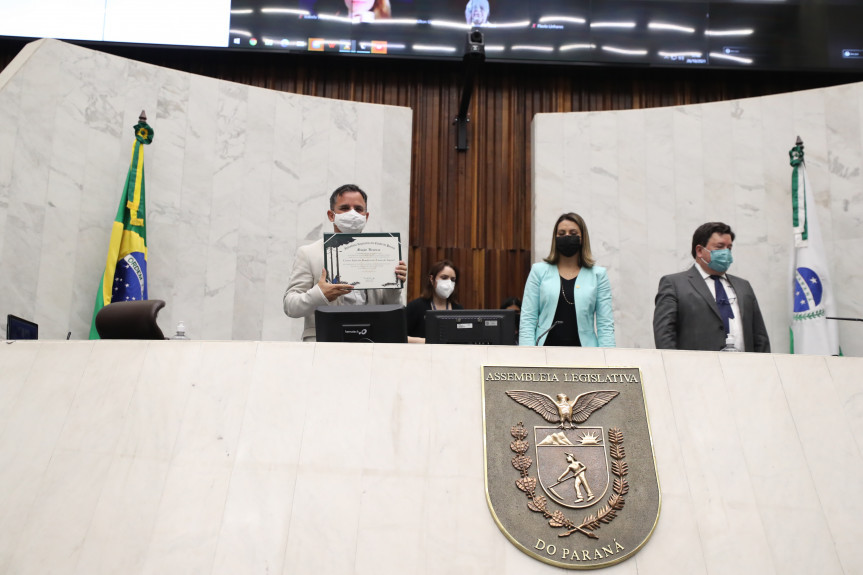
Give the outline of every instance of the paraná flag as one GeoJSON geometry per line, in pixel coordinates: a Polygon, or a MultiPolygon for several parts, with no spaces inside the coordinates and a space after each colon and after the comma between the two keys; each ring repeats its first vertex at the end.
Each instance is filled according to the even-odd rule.
{"type": "Polygon", "coordinates": [[[837,324],[826,317],[836,317],[836,306],[822,238],[815,207],[814,193],[809,183],[804,160],[803,144],[798,136],[795,147],[788,151],[792,168],[792,200],[794,244],[791,257],[792,274],[791,354],[839,355],[840,351],[837,324]]]}

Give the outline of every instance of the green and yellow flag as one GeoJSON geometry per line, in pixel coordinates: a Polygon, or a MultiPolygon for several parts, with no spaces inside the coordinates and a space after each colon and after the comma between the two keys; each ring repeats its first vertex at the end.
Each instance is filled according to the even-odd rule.
{"type": "Polygon", "coordinates": [[[153,130],[146,122],[146,115],[142,112],[138,124],[134,126],[135,138],[131,162],[117,214],[113,223],[106,263],[96,298],[93,319],[91,323],[90,339],[100,339],[95,326],[95,315],[105,306],[112,302],[148,299],[147,280],[147,253],[145,219],[144,152],[143,145],[151,144],[154,134],[153,130]]]}

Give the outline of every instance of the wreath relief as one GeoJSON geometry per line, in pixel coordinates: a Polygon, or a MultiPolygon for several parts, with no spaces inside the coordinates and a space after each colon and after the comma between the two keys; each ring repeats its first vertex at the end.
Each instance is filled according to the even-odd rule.
{"type": "Polygon", "coordinates": [[[563,528],[557,535],[565,538],[578,531],[589,538],[599,539],[593,531],[614,520],[618,512],[624,507],[628,486],[626,476],[628,472],[623,443],[623,432],[618,428],[612,428],[608,430],[609,451],[612,459],[611,471],[616,477],[613,483],[613,491],[606,503],[596,514],[587,515],[579,525],[567,518],[561,510],[549,511],[547,497],[536,493],[537,479],[528,475],[533,462],[526,454],[531,444],[526,440],[528,433],[521,422],[511,427],[511,434],[515,439],[509,446],[516,455],[512,459],[512,466],[522,475],[515,483],[518,488],[525,493],[528,499],[527,507],[533,512],[543,514],[552,528],[563,528]]]}

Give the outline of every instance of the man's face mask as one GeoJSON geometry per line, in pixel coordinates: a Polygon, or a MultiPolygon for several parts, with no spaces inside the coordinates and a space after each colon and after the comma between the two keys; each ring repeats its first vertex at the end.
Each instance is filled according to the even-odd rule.
{"type": "Polygon", "coordinates": [[[358,213],[353,209],[347,212],[339,213],[334,214],[334,223],[342,233],[361,233],[366,223],[366,216],[358,213]]]}
{"type": "Polygon", "coordinates": [[[727,271],[733,262],[732,254],[730,249],[726,249],[708,250],[703,248],[710,253],[710,262],[707,264],[709,268],[721,274],[727,271]]]}

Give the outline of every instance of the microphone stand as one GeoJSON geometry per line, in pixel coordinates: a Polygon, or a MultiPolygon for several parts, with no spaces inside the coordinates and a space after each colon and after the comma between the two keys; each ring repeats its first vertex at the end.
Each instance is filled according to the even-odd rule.
{"type": "Polygon", "coordinates": [[[559,320],[553,323],[550,327],[537,337],[535,342],[535,346],[538,346],[538,342],[541,338],[547,334],[553,329],[559,325],[563,323],[563,321],[559,320]]]}

